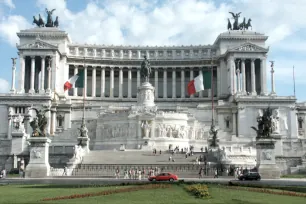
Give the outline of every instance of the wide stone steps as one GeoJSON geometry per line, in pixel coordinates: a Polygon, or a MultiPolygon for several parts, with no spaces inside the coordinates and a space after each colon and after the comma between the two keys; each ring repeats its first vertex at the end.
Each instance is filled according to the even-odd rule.
{"type": "MultiPolygon", "coordinates": [[[[84,177],[115,177],[115,172],[118,167],[120,172],[120,177],[123,178],[125,169],[129,170],[130,169],[145,169],[146,175],[145,177],[147,177],[149,170],[152,169],[158,168],[160,172],[168,172],[173,173],[177,175],[182,178],[197,178],[200,169],[204,165],[192,164],[175,164],[171,163],[173,164],[157,165],[148,164],[136,165],[138,164],[133,165],[129,164],[128,165],[108,164],[83,164],[79,165],[79,167],[74,169],[71,176],[84,177]]],[[[204,170],[209,175],[213,175],[213,168],[204,170]]]]}
{"type": "Polygon", "coordinates": [[[184,153],[176,153],[172,155],[168,152],[162,152],[161,155],[158,151],[157,154],[153,154],[153,152],[145,151],[139,151],[136,150],[132,151],[92,151],[87,154],[83,158],[82,164],[173,164],[171,163],[188,164],[195,162],[196,157],[200,157],[201,154],[203,155],[203,153],[195,153],[194,155],[186,158],[184,153]],[[174,162],[170,161],[169,163],[169,159],[170,155],[174,160],[174,162]]]}

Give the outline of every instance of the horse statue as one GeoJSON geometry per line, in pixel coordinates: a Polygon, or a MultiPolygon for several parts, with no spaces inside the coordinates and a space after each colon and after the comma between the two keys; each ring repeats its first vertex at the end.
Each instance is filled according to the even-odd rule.
{"type": "Polygon", "coordinates": [[[39,15],[39,20],[38,20],[40,25],[42,26],[40,27],[45,27],[45,23],[40,14],[39,15]]]}
{"type": "Polygon", "coordinates": [[[235,20],[233,24],[233,30],[239,30],[238,24],[238,20],[240,16],[241,12],[235,14],[232,12],[228,12],[231,14],[232,14],[234,20],[235,20]]]}
{"type": "Polygon", "coordinates": [[[249,30],[248,29],[250,26],[252,29],[251,21],[253,20],[249,19],[248,20],[248,21],[245,25],[245,29],[249,30]]]}
{"type": "Polygon", "coordinates": [[[46,8],[45,10],[47,14],[47,22],[45,26],[48,27],[54,27],[54,23],[52,17],[53,12],[57,9],[53,9],[50,11],[46,8]]]}
{"type": "Polygon", "coordinates": [[[146,56],[144,56],[144,59],[141,65],[140,74],[141,74],[141,78],[143,78],[145,82],[149,82],[149,78],[151,73],[151,70],[150,63],[146,56]]]}
{"type": "Polygon", "coordinates": [[[245,30],[246,20],[244,16],[243,22],[239,24],[239,29],[241,30],[245,30]]]}
{"type": "Polygon", "coordinates": [[[58,27],[59,25],[58,16],[56,16],[56,20],[54,22],[54,27],[58,27]]]}
{"type": "Polygon", "coordinates": [[[39,14],[39,19],[38,21],[34,15],[33,18],[33,24],[35,24],[39,27],[44,27],[44,23],[39,14]]]}
{"type": "Polygon", "coordinates": [[[232,25],[229,18],[228,19],[228,24],[227,28],[228,30],[232,30],[232,25]]]}

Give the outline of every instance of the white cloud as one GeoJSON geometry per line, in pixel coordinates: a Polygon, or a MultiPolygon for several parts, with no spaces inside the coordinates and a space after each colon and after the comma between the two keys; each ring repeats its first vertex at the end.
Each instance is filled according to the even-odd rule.
{"type": "Polygon", "coordinates": [[[0,22],[0,38],[4,41],[8,42],[11,46],[15,46],[16,44],[19,40],[16,34],[18,32],[23,29],[28,28],[31,26],[23,16],[19,16],[15,15],[13,16],[3,17],[1,21],[0,22]]]}
{"type": "Polygon", "coordinates": [[[9,82],[4,79],[0,78],[0,85],[1,83],[0,89],[0,93],[8,93],[9,89],[10,89],[10,85],[9,82]]]}
{"type": "Polygon", "coordinates": [[[15,6],[12,0],[0,0],[0,4],[3,4],[11,9],[14,9],[15,7],[15,6]]]}

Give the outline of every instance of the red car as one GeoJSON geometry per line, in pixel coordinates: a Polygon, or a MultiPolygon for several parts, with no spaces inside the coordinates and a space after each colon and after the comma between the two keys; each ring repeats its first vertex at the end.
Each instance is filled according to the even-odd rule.
{"type": "Polygon", "coordinates": [[[171,182],[175,180],[178,180],[178,176],[174,174],[168,173],[161,173],[156,176],[152,176],[147,179],[150,181],[171,181],[171,182]]]}

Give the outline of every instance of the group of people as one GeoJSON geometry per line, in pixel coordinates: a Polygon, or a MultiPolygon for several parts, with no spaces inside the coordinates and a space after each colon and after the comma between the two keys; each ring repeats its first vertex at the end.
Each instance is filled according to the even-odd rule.
{"type": "MultiPolygon", "coordinates": [[[[156,167],[155,168],[151,168],[146,170],[145,168],[139,169],[136,168],[124,169],[123,176],[124,179],[129,179],[138,180],[136,179],[141,180],[143,178],[153,176],[159,173],[160,173],[160,169],[156,167]]],[[[116,179],[120,179],[120,169],[117,167],[115,171],[115,175],[116,179]]]]}

